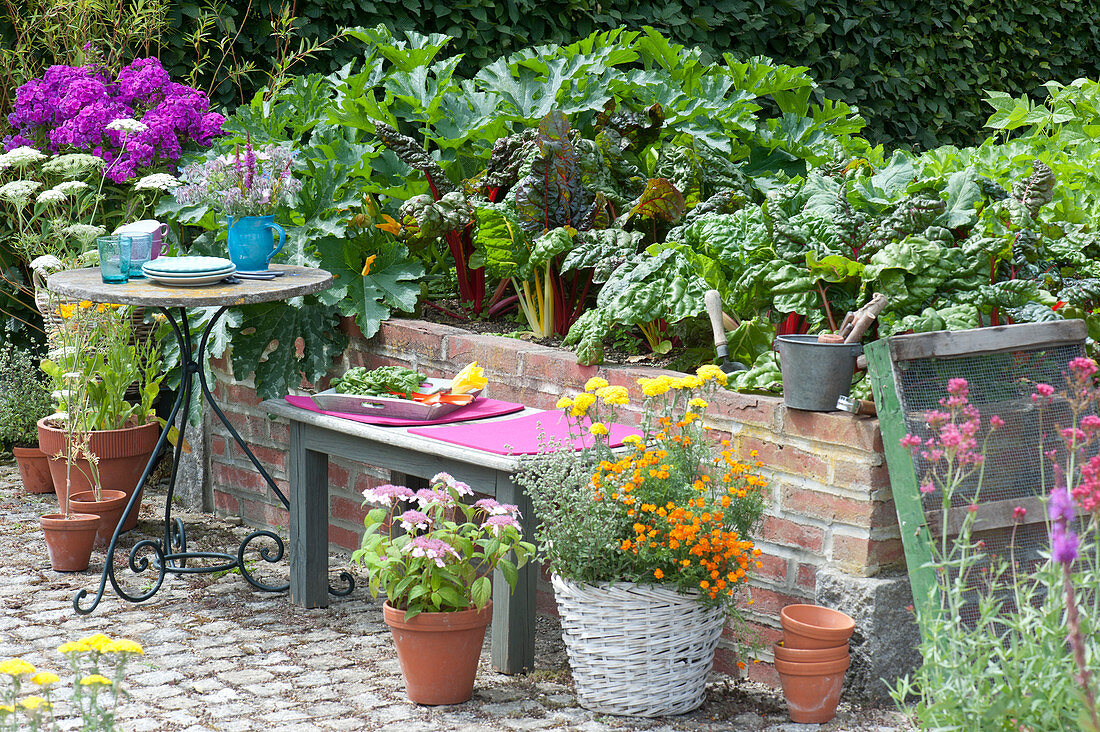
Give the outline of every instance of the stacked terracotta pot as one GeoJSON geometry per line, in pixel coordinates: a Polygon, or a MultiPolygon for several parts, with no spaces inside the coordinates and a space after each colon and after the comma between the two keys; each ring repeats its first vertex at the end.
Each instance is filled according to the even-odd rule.
{"type": "Polygon", "coordinates": [[[773,646],[775,668],[779,674],[792,721],[800,723],[825,723],[835,716],[845,674],[850,662],[848,641],[854,630],[854,620],[842,612],[815,605],[790,605],[782,609],[780,617],[783,630],[783,643],[773,646]]]}

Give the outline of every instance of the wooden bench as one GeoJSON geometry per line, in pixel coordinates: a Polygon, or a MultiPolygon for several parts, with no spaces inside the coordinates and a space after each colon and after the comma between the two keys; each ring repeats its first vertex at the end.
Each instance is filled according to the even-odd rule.
{"type": "MultiPolygon", "coordinates": [[[[329,506],[328,491],[328,456],[335,456],[391,470],[393,483],[404,482],[407,475],[427,479],[442,470],[469,484],[475,491],[520,507],[523,536],[534,541],[535,522],[530,500],[511,479],[519,459],[463,447],[408,433],[407,428],[375,426],[303,410],[281,400],[266,400],[259,406],[270,415],[288,420],[290,431],[288,472],[289,484],[289,557],[291,602],[308,608],[325,607],[329,604],[328,549],[329,506]]],[[[498,570],[493,583],[492,666],[503,673],[512,674],[532,670],[534,661],[535,597],[539,569],[533,561],[521,569],[514,594],[498,570]]],[[[539,411],[530,409],[494,419],[506,420],[539,411]]]]}

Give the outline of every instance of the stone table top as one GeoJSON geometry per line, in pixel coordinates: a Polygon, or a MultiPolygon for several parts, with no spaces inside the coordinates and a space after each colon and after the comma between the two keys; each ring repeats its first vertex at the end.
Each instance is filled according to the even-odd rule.
{"type": "Polygon", "coordinates": [[[217,283],[198,287],[174,287],[158,284],[146,279],[133,279],[124,284],[103,283],[99,267],[62,271],[49,276],[47,286],[51,292],[64,297],[101,303],[150,306],[174,307],[235,306],[283,300],[320,291],[330,287],[334,279],[331,273],[321,269],[290,265],[271,264],[269,269],[286,271],[285,275],[269,280],[243,280],[238,284],[217,283]]]}

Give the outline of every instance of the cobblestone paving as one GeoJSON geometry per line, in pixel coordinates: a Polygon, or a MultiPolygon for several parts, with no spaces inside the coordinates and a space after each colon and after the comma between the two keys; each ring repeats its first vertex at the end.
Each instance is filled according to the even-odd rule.
{"type": "MultiPolygon", "coordinates": [[[[899,714],[887,710],[842,708],[836,720],[824,726],[790,724],[780,694],[756,684],[716,679],[702,708],[684,716],[651,720],[598,715],[577,706],[557,623],[550,617],[539,616],[536,670],[529,675],[505,676],[489,667],[487,639],[472,701],[453,707],[420,707],[406,701],[399,669],[379,606],[360,589],[323,610],[293,607],[285,595],[253,591],[236,573],[169,578],[153,600],[134,606],[108,591],[97,611],[88,616],[76,615],[71,603],[77,589],[96,589],[105,553],[96,549],[89,572],[66,574],[51,571],[37,516],[57,509],[55,497],[24,494],[11,460],[0,458],[0,659],[15,655],[62,677],[58,712],[69,709],[63,694],[70,677],[65,659],[56,652],[58,644],[96,632],[135,639],[146,649],[127,669],[127,685],[133,697],[119,708],[118,729],[130,731],[236,731],[389,730],[407,732],[446,730],[572,730],[591,732],[606,730],[745,730],[775,732],[810,732],[814,730],[863,730],[883,732],[905,728],[899,714]]],[[[183,514],[191,549],[233,550],[246,531],[208,514],[183,514]]],[[[148,489],[140,523],[125,544],[160,535],[155,518],[163,513],[163,495],[148,489]]],[[[120,567],[119,578],[133,590],[149,579],[120,567]]],[[[71,719],[66,730],[80,726],[71,719]]],[[[333,567],[345,561],[333,556],[333,567]]]]}

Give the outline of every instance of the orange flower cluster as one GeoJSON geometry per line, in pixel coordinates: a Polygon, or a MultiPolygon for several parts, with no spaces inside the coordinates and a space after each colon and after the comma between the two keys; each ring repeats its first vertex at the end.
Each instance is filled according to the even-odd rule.
{"type": "Polygon", "coordinates": [[[653,579],[674,578],[683,587],[687,580],[713,600],[722,595],[732,598],[736,584],[746,582],[760,551],[736,529],[738,513],[754,515],[752,506],[761,505],[766,481],[754,473],[749,465],[735,459],[726,441],[719,456],[713,458],[709,465],[683,463],[697,453],[692,450],[692,436],[683,428],[692,423],[663,420],[649,448],[640,443],[617,459],[601,461],[591,481],[600,498],[608,497],[622,505],[624,515],[632,522],[630,536],[622,540],[619,549],[638,558],[638,565],[651,567],[653,579]]]}

